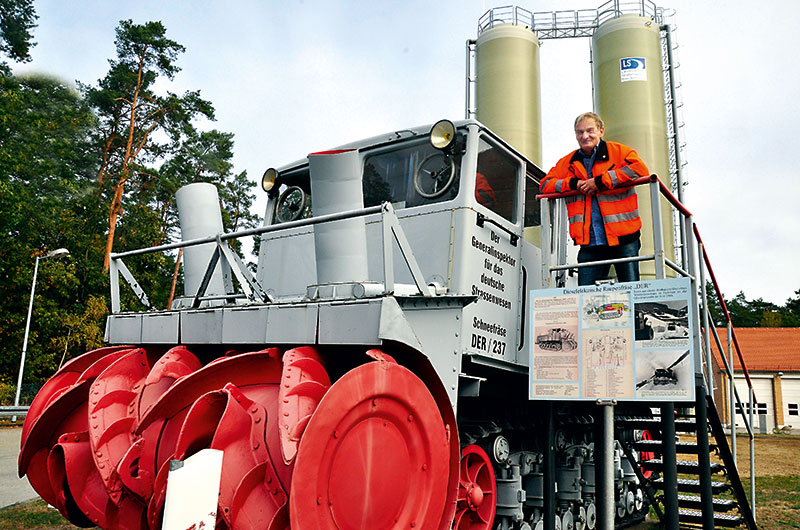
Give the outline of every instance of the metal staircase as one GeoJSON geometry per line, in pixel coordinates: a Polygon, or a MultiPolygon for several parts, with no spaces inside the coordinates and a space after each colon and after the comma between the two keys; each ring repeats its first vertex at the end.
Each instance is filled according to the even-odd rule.
{"type": "MultiPolygon", "coordinates": [[[[699,232],[691,214],[661,181],[653,177],[634,181],[634,185],[649,184],[652,197],[664,196],[678,213],[682,226],[685,270],[665,256],[662,239],[654,235],[654,254],[644,258],[655,260],[656,278],[664,278],[668,268],[680,275],[692,278],[692,305],[698,309],[696,333],[692,338],[697,357],[695,368],[695,399],[694,403],[666,402],[661,404],[659,413],[649,417],[616,417],[616,425],[621,431],[633,429],[649,433],[640,440],[629,440],[622,448],[654,510],[666,529],[673,530],[683,527],[701,527],[706,530],[744,527],[755,530],[754,443],[752,412],[756,402],[752,384],[724,301],[699,232]],[[731,446],[728,441],[712,397],[715,390],[712,337],[727,375],[729,389],[731,446]],[[746,497],[735,459],[735,427],[734,414],[740,412],[750,440],[750,497],[746,497]],[[727,355],[710,317],[706,277],[712,285],[728,325],[727,355]],[[734,345],[748,389],[747,406],[743,403],[734,384],[733,359],[734,345]],[[681,409],[676,415],[676,407],[691,407],[692,415],[681,409]]],[[[554,238],[552,246],[548,231],[542,231],[543,247],[552,251],[543,255],[545,278],[554,284],[559,280],[558,273],[580,265],[564,263],[564,253],[558,251],[566,238],[554,238]]],[[[563,204],[558,202],[552,214],[550,201],[559,201],[574,192],[541,195],[542,226],[548,226],[563,213],[563,204]]],[[[652,199],[652,220],[660,219],[660,200],[652,199]]],[[[661,234],[660,225],[653,234],[661,234]]]]}
{"type": "Polygon", "coordinates": [[[636,452],[640,455],[641,474],[639,478],[652,502],[658,508],[654,511],[662,522],[666,522],[669,510],[667,492],[672,489],[677,490],[677,522],[681,527],[728,528],[744,528],[756,530],[757,526],[719,417],[712,400],[698,387],[698,401],[694,410],[700,414],[677,414],[673,420],[675,433],[681,435],[680,440],[663,436],[665,418],[660,416],[649,419],[627,418],[619,420],[627,426],[648,431],[653,438],[629,442],[625,448],[626,456],[631,460],[636,452]],[[665,463],[669,445],[677,456],[672,466],[673,473],[669,473],[665,463]],[[701,408],[706,410],[707,420],[703,421],[701,408]],[[654,456],[648,460],[641,459],[642,454],[654,456]],[[707,450],[703,448],[702,437],[706,439],[707,450]],[[714,442],[708,442],[709,434],[713,437],[714,442]]]}

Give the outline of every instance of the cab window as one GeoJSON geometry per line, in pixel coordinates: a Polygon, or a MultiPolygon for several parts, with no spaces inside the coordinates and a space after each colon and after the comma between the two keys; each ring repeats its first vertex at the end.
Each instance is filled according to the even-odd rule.
{"type": "Polygon", "coordinates": [[[539,182],[532,174],[526,174],[525,189],[525,205],[523,226],[524,230],[524,238],[528,241],[537,246],[541,247],[541,218],[540,203],[537,197],[539,189],[539,182]]]}
{"type": "Polygon", "coordinates": [[[365,207],[374,206],[386,201],[391,202],[397,209],[447,201],[455,198],[458,194],[461,154],[448,155],[435,149],[426,138],[405,143],[391,145],[365,157],[363,174],[362,178],[365,207]]]}
{"type": "Polygon", "coordinates": [[[493,211],[512,223],[516,221],[518,169],[519,163],[505,151],[489,142],[485,138],[480,138],[479,143],[475,192],[475,197],[478,203],[493,211]]]}

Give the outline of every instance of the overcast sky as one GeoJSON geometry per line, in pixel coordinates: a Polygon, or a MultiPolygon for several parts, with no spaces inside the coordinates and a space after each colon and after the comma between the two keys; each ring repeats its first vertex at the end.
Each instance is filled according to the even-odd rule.
{"type": "MultiPolygon", "coordinates": [[[[114,30],[119,20],[163,21],[170,37],[188,48],[179,61],[182,70],[168,89],[177,93],[196,88],[215,105],[218,129],[235,133],[235,169],[247,171],[255,186],[262,172],[318,151],[375,134],[433,122],[441,118],[464,118],[465,41],[476,37],[477,21],[488,8],[508,3],[477,0],[344,1],[300,0],[89,1],[35,0],[38,19],[32,63],[16,67],[16,72],[45,71],[71,81],[94,83],[105,74],[114,52],[114,30]]],[[[724,294],[730,298],[742,290],[747,297],[782,304],[800,288],[800,172],[794,159],[800,140],[800,106],[795,99],[800,85],[800,61],[796,47],[800,16],[797,2],[664,0],[659,6],[674,9],[683,110],[683,140],[687,145],[685,202],[694,215],[724,294]]],[[[549,169],[559,157],[576,147],[571,128],[575,114],[592,108],[588,39],[545,40],[541,53],[544,169],[549,169]]],[[[532,11],[595,9],[602,1],[520,1],[517,5],[532,11]]],[[[259,214],[263,214],[263,193],[259,190],[259,214]]]]}

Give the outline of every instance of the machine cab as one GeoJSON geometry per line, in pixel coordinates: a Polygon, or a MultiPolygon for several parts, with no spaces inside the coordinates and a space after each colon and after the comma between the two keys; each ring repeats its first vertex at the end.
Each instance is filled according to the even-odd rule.
{"type": "MultiPolygon", "coordinates": [[[[466,306],[461,344],[463,353],[515,363],[528,364],[523,345],[524,284],[529,287],[539,285],[539,205],[536,196],[543,172],[476,120],[453,122],[444,120],[432,126],[406,130],[340,147],[327,153],[357,151],[364,208],[390,202],[427,283],[442,294],[475,297],[476,303],[466,306]]],[[[306,296],[308,286],[317,283],[313,227],[292,227],[290,223],[285,230],[263,235],[259,254],[258,279],[272,296],[300,300],[306,296]]],[[[317,215],[311,200],[315,178],[306,159],[265,174],[265,186],[270,196],[265,218],[267,224],[285,223],[317,215]]],[[[365,217],[367,247],[368,281],[383,282],[382,237],[379,214],[365,217]]],[[[413,283],[401,256],[395,254],[394,270],[398,284],[413,283]]]]}

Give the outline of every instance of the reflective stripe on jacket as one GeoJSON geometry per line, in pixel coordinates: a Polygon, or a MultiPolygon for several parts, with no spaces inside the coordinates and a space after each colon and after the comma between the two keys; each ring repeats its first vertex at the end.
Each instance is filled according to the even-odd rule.
{"type": "MultiPolygon", "coordinates": [[[[634,149],[622,144],[600,140],[592,170],[592,177],[599,190],[597,196],[609,246],[619,245],[619,238],[636,233],[642,226],[638,211],[638,203],[635,187],[618,187],[640,177],[649,176],[649,170],[634,149]]],[[[589,180],[581,154],[577,149],[559,160],[542,181],[540,187],[541,193],[561,193],[577,189],[578,180],[589,180]]],[[[570,225],[569,234],[578,245],[588,245],[590,240],[591,202],[585,195],[581,194],[565,198],[570,225]]]]}

